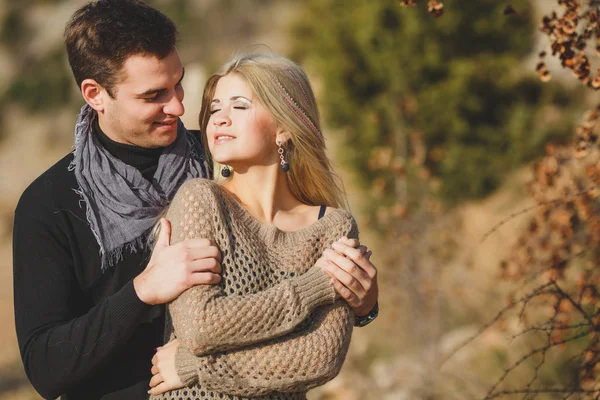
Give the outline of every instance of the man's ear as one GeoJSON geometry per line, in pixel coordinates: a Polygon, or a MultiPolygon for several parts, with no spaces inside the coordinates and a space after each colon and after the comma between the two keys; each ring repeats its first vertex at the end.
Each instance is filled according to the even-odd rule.
{"type": "Polygon", "coordinates": [[[291,134],[287,131],[283,130],[282,128],[278,128],[276,135],[276,143],[278,146],[283,145],[288,142],[291,138],[291,134]]]}
{"type": "Polygon", "coordinates": [[[85,79],[81,84],[81,91],[84,99],[92,108],[98,112],[103,112],[105,104],[105,98],[108,94],[104,88],[93,79],[85,79]]]}

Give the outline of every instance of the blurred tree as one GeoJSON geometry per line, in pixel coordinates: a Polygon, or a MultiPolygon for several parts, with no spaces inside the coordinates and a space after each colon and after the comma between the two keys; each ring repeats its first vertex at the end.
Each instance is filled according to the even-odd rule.
{"type": "Polygon", "coordinates": [[[434,183],[439,182],[439,194],[445,203],[453,205],[466,198],[481,197],[496,188],[508,171],[542,154],[546,141],[569,136],[573,100],[568,91],[557,84],[542,86],[533,75],[520,67],[522,60],[532,52],[535,25],[528,0],[512,1],[518,15],[504,16],[505,5],[495,0],[483,0],[464,2],[446,2],[442,19],[434,19],[426,7],[404,8],[398,0],[369,1],[365,0],[307,0],[294,29],[295,38],[293,58],[307,61],[323,79],[321,92],[327,123],[340,132],[344,139],[342,158],[358,178],[358,185],[374,193],[368,207],[371,222],[376,222],[379,230],[393,226],[393,215],[403,215],[405,211],[421,205],[422,179],[432,175],[434,183]],[[411,160],[423,165],[418,173],[411,160]]]}
{"type": "MultiPolygon", "coordinates": [[[[502,277],[515,282],[519,294],[508,299],[508,306],[499,314],[499,318],[508,319],[511,313],[517,314],[518,326],[514,335],[531,341],[532,346],[514,362],[508,365],[505,372],[487,394],[489,399],[518,394],[534,399],[538,394],[551,393],[565,399],[576,395],[583,399],[600,399],[600,270],[598,266],[600,262],[600,191],[600,148],[597,143],[600,132],[600,102],[588,113],[575,131],[574,145],[566,146],[547,145],[545,157],[535,164],[533,176],[528,185],[528,191],[535,204],[535,216],[531,218],[526,229],[518,235],[518,241],[501,265],[502,277]],[[519,386],[505,384],[505,378],[522,372],[522,365],[534,365],[534,372],[528,384],[519,386]],[[544,383],[543,374],[549,369],[560,370],[559,380],[544,383]]],[[[600,91],[600,69],[593,53],[600,54],[600,0],[558,0],[554,11],[543,17],[540,28],[549,39],[551,54],[560,60],[562,68],[570,69],[575,77],[590,91],[600,91]]],[[[551,75],[544,62],[547,53],[542,51],[537,68],[541,80],[548,81],[551,75]]]]}
{"type": "MultiPolygon", "coordinates": [[[[8,77],[6,85],[0,88],[0,128],[4,116],[12,105],[18,105],[32,113],[54,112],[62,108],[70,108],[75,116],[83,102],[71,73],[61,37],[43,38],[44,46],[34,46],[45,33],[46,26],[41,27],[31,15],[47,14],[57,10],[65,0],[25,0],[18,2],[5,0],[4,9],[0,16],[0,46],[10,57],[14,72],[8,77]]],[[[232,49],[245,46],[263,32],[266,26],[272,26],[270,17],[275,6],[291,5],[291,1],[259,0],[249,0],[244,2],[205,0],[201,1],[185,0],[147,0],[150,4],[163,12],[174,21],[180,32],[179,52],[183,62],[202,63],[209,71],[213,70],[231,55],[232,49]],[[262,13],[253,13],[259,6],[262,13]]],[[[73,11],[86,2],[81,0],[68,5],[73,11]]],[[[62,31],[63,23],[57,23],[56,29],[62,31]]],[[[7,135],[6,130],[0,129],[0,137],[7,135]]],[[[195,113],[199,110],[190,110],[195,113]]]]}

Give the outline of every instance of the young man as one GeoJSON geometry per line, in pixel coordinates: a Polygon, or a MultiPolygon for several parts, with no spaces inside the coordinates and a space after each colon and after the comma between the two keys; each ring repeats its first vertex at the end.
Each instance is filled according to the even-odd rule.
{"type": "MultiPolygon", "coordinates": [[[[144,243],[157,218],[179,187],[186,179],[210,176],[197,138],[185,129],[179,120],[184,111],[182,81],[184,72],[175,47],[177,34],[175,26],[167,17],[139,0],[99,0],[85,5],[74,14],[64,30],[70,65],[86,104],[82,109],[75,127],[75,150],[36,179],[24,192],[15,211],[14,240],[14,286],[17,335],[25,370],[34,387],[44,398],[83,399],[143,399],[147,397],[152,355],[163,342],[164,317],[158,305],[168,302],[193,285],[218,283],[220,279],[219,250],[205,239],[196,239],[169,246],[169,222],[161,220],[161,232],[152,253],[144,243]]],[[[360,324],[373,318],[372,310],[377,298],[376,270],[367,258],[349,242],[343,249],[325,256],[338,265],[336,288],[354,309],[360,324]]]]}

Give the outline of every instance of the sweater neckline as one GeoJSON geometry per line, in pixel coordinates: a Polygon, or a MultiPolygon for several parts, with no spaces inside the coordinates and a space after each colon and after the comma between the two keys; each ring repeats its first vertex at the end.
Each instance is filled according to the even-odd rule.
{"type": "MultiPolygon", "coordinates": [[[[249,213],[222,185],[215,183],[221,193],[224,200],[228,205],[234,216],[237,219],[251,231],[255,233],[268,243],[276,245],[293,245],[313,237],[315,232],[319,232],[323,227],[328,225],[331,220],[339,219],[340,214],[343,210],[333,209],[329,210],[323,217],[314,221],[307,226],[293,231],[285,231],[272,224],[264,223],[258,220],[249,213]]],[[[340,238],[328,238],[335,241],[340,238]]]]}

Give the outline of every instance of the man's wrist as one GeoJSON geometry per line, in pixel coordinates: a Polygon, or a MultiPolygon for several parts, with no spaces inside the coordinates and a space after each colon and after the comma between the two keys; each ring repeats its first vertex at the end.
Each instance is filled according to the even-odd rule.
{"type": "Polygon", "coordinates": [[[150,298],[144,289],[144,278],[142,275],[143,273],[134,278],[133,281],[133,287],[136,294],[139,299],[143,302],[150,305],[155,305],[155,304],[150,298]]]}
{"type": "Polygon", "coordinates": [[[362,327],[367,325],[377,318],[379,311],[378,301],[377,300],[375,304],[373,307],[370,311],[370,312],[363,316],[357,316],[355,317],[354,326],[358,327],[362,327]]]}

